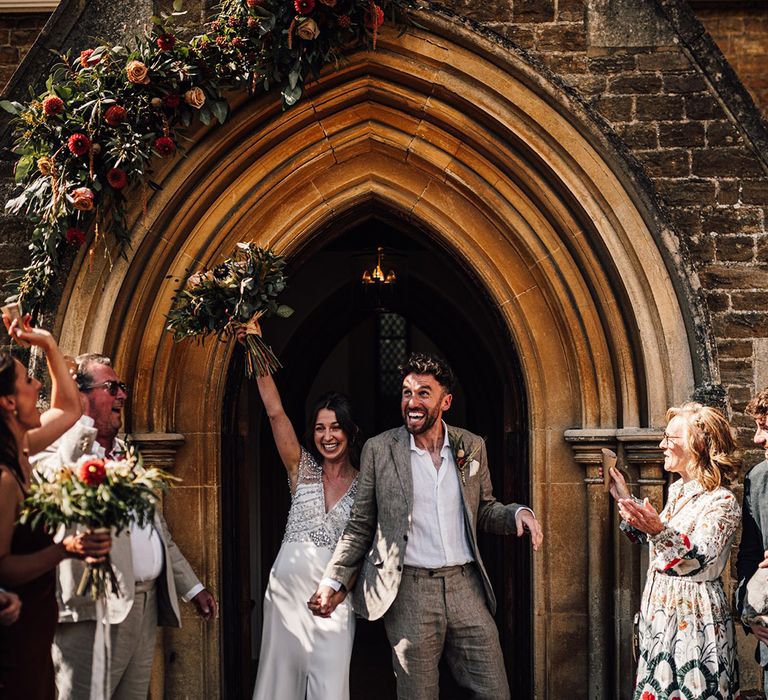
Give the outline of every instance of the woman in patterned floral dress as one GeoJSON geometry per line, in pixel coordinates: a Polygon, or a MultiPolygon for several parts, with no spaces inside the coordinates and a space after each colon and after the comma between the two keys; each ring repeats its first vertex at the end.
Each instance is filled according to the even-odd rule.
{"type": "Polygon", "coordinates": [[[641,648],[633,700],[730,700],[739,698],[738,666],[734,625],[720,577],[729,557],[732,542],[740,520],[740,508],[734,494],[723,485],[736,476],[738,467],[733,436],[725,417],[716,409],[696,403],[688,403],[667,412],[668,425],[660,445],[664,450],[664,468],[682,477],[670,486],[666,505],[659,514],[647,500],[642,503],[632,497],[620,472],[613,468],[611,493],[618,502],[624,528],[630,538],[650,544],[650,560],[647,581],[642,600],[639,631],[641,648]]]}
{"type": "Polygon", "coordinates": [[[339,606],[329,618],[314,617],[307,605],[319,582],[349,517],[356,492],[359,457],[359,431],[352,418],[348,399],[339,393],[329,393],[319,398],[310,414],[305,448],[301,446],[292,425],[285,412],[276,386],[271,376],[257,378],[258,388],[268,416],[277,448],[287,473],[292,499],[282,545],[272,568],[265,597],[261,650],[254,700],[349,700],[349,669],[355,626],[354,614],[349,604],[339,606]]]}

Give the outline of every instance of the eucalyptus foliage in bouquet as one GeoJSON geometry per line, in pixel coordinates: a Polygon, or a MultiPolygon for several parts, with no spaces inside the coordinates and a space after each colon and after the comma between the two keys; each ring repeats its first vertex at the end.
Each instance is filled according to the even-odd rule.
{"type": "MultiPolygon", "coordinates": [[[[19,520],[36,528],[42,524],[50,531],[85,526],[92,530],[114,530],[117,535],[135,522],[141,527],[152,523],[160,492],[168,488],[171,482],[178,479],[155,467],[145,467],[141,455],[130,450],[125,460],[115,461],[82,457],[76,465],[59,469],[34,472],[27,496],[23,504],[19,520]]],[[[105,597],[108,592],[119,596],[118,584],[108,557],[102,562],[88,564],[77,591],[78,596],[89,591],[93,601],[105,597]]]]}
{"type": "Polygon", "coordinates": [[[278,295],[285,289],[286,281],[284,270],[286,263],[284,258],[254,243],[237,243],[233,256],[211,270],[194,273],[187,281],[187,285],[177,293],[169,315],[167,329],[173,333],[175,342],[190,337],[200,338],[215,333],[219,338],[232,336],[238,327],[246,327],[246,370],[249,378],[257,374],[261,376],[274,373],[281,365],[274,353],[256,331],[256,321],[263,316],[277,315],[286,319],[293,313],[293,309],[277,302],[278,295]]]}

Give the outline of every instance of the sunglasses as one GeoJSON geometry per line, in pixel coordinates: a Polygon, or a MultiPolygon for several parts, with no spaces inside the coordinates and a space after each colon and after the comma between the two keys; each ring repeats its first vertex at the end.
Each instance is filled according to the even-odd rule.
{"type": "Polygon", "coordinates": [[[114,380],[107,380],[100,383],[88,386],[81,387],[80,391],[88,391],[99,388],[106,388],[109,394],[114,397],[121,391],[127,395],[128,393],[128,389],[125,383],[114,380]]]}

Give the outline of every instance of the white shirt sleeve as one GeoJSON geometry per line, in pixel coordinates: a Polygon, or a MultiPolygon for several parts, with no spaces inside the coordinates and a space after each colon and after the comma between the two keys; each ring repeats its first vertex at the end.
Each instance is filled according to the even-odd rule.
{"type": "Polygon", "coordinates": [[[515,516],[516,524],[519,524],[519,518],[523,511],[528,511],[536,517],[534,512],[531,508],[524,506],[522,506],[516,511],[515,516]]]}
{"type": "Polygon", "coordinates": [[[185,602],[189,602],[198,594],[206,588],[202,583],[198,583],[191,588],[188,592],[181,596],[182,600],[185,602]]]}
{"type": "Polygon", "coordinates": [[[320,585],[325,585],[330,587],[337,592],[341,589],[342,585],[341,583],[333,579],[329,578],[323,578],[320,583],[320,585]]]}

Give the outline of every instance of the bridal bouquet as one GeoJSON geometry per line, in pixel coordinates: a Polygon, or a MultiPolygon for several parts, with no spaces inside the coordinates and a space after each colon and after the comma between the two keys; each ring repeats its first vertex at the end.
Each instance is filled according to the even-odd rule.
{"type": "Polygon", "coordinates": [[[281,365],[271,349],[256,332],[256,322],[260,317],[274,315],[287,319],[293,313],[293,309],[277,302],[277,297],[285,289],[286,283],[284,258],[254,244],[240,242],[232,256],[211,270],[194,273],[187,281],[186,287],[178,291],[168,317],[168,330],[173,332],[176,342],[189,337],[201,338],[214,333],[220,337],[233,335],[239,326],[246,329],[246,370],[248,376],[273,374],[281,365]]]}
{"type": "MultiPolygon", "coordinates": [[[[34,529],[43,523],[49,531],[86,525],[91,530],[115,530],[117,535],[135,522],[142,527],[152,522],[160,492],[168,488],[171,482],[178,479],[155,467],[144,467],[142,456],[130,450],[125,460],[113,461],[83,457],[74,466],[44,471],[35,471],[19,519],[22,524],[29,523],[34,529]]],[[[89,590],[93,600],[104,598],[108,591],[119,596],[117,581],[108,557],[104,562],[88,564],[77,591],[78,596],[89,590]]]]}

